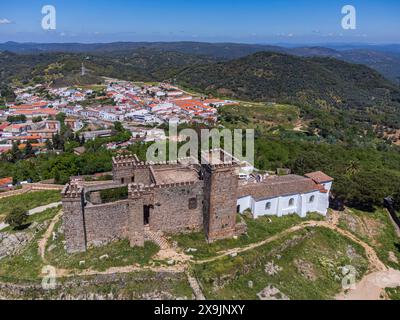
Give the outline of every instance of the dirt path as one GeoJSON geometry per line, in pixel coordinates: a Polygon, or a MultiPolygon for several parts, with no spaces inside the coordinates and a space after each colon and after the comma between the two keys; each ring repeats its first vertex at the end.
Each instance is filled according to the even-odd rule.
{"type": "Polygon", "coordinates": [[[255,249],[259,247],[272,242],[287,235],[306,228],[315,227],[322,227],[327,228],[339,233],[357,243],[363,247],[366,253],[369,263],[371,271],[386,271],[387,267],[381,262],[376,253],[374,249],[364,242],[359,239],[351,233],[345,230],[341,229],[337,226],[338,219],[333,219],[329,221],[308,221],[295,226],[284,231],[260,242],[256,243],[240,248],[236,248],[228,250],[222,252],[217,256],[212,258],[193,262],[197,264],[202,264],[215,261],[224,257],[227,256],[244,252],[255,249]]]}
{"type": "Polygon", "coordinates": [[[337,300],[379,300],[387,298],[384,292],[385,288],[393,288],[400,287],[400,270],[389,269],[389,270],[371,273],[365,276],[360,282],[356,284],[356,288],[347,292],[343,292],[336,297],[337,300]]]}
{"type": "MultiPolygon", "coordinates": [[[[82,271],[57,269],[57,276],[62,277],[104,275],[145,271],[161,272],[184,273],[188,274],[190,263],[201,264],[212,262],[224,257],[249,251],[277,240],[292,233],[308,228],[322,227],[330,229],[355,242],[364,248],[369,264],[369,269],[371,273],[367,275],[356,285],[356,289],[341,293],[336,298],[340,300],[373,300],[380,299],[382,294],[382,290],[388,287],[396,287],[400,286],[400,271],[387,268],[377,255],[374,249],[351,233],[338,227],[340,212],[332,211],[325,221],[307,221],[283,231],[262,241],[244,247],[231,249],[220,252],[218,256],[202,260],[189,260],[190,256],[179,252],[177,248],[171,246],[168,241],[163,242],[163,247],[157,257],[169,258],[177,263],[173,265],[153,267],[149,266],[144,267],[133,265],[135,266],[114,267],[102,272],[90,269],[82,271]]],[[[61,211],[51,222],[43,237],[39,242],[39,253],[45,263],[45,250],[47,242],[51,235],[55,226],[62,214],[61,211]]],[[[197,299],[205,299],[205,298],[196,279],[188,275],[188,280],[191,285],[197,299]]],[[[158,239],[159,242],[166,239],[158,239]]]]}
{"type": "Polygon", "coordinates": [[[339,300],[376,300],[381,299],[382,293],[385,288],[391,288],[400,287],[400,271],[387,268],[385,264],[378,257],[374,249],[351,233],[338,227],[339,219],[339,212],[332,212],[327,221],[309,221],[293,227],[282,232],[263,241],[241,248],[237,248],[225,251],[218,256],[208,259],[194,262],[194,263],[201,264],[217,260],[223,257],[255,249],[266,244],[274,241],[291,233],[310,227],[322,227],[330,229],[350,239],[364,248],[369,264],[370,273],[364,276],[360,282],[356,284],[356,289],[347,292],[343,292],[335,298],[339,300]]]}
{"type": "Polygon", "coordinates": [[[186,266],[181,265],[179,266],[166,266],[152,267],[148,266],[144,267],[136,266],[112,267],[104,271],[98,271],[90,269],[82,271],[61,269],[56,269],[57,277],[62,277],[85,276],[90,276],[105,275],[129,273],[136,272],[151,271],[157,273],[163,272],[174,273],[184,273],[186,270],[186,266]]]}
{"type": "Polygon", "coordinates": [[[48,239],[49,239],[52,234],[53,231],[56,223],[58,222],[63,213],[61,210],[56,216],[52,219],[50,224],[43,236],[39,241],[38,244],[38,248],[39,254],[43,262],[46,263],[45,255],[45,251],[48,239]]]}
{"type": "Polygon", "coordinates": [[[212,262],[220,259],[224,257],[244,252],[255,249],[259,247],[277,240],[282,237],[300,230],[302,230],[308,227],[312,227],[311,222],[307,222],[300,224],[268,238],[262,241],[257,243],[251,244],[247,246],[239,248],[235,248],[219,252],[219,255],[212,258],[201,260],[192,260],[193,263],[198,264],[202,264],[212,262]]]}
{"type": "Polygon", "coordinates": [[[28,215],[33,215],[44,212],[45,211],[49,209],[56,208],[62,205],[62,202],[56,202],[54,203],[53,203],[46,205],[35,208],[28,211],[28,215]]]}

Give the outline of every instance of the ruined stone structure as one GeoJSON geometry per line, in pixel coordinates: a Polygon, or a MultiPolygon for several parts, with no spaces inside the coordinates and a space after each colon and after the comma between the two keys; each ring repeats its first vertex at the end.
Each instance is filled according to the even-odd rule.
{"type": "Polygon", "coordinates": [[[175,233],[198,231],[204,230],[206,238],[210,242],[220,239],[229,238],[246,231],[244,227],[236,224],[239,164],[233,157],[222,150],[218,149],[202,154],[202,165],[198,164],[195,158],[186,158],[172,163],[141,163],[136,156],[122,156],[113,158],[113,181],[101,182],[72,182],[65,187],[62,193],[64,210],[64,227],[67,244],[67,251],[71,253],[84,251],[90,246],[98,246],[117,239],[129,239],[131,246],[144,246],[145,229],[158,232],[175,233]],[[114,190],[122,187],[127,187],[127,196],[112,202],[103,201],[101,195],[104,190],[114,190]]]}

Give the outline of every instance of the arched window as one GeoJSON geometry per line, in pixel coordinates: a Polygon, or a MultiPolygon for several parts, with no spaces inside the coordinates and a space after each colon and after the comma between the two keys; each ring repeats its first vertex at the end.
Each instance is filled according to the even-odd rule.
{"type": "Polygon", "coordinates": [[[266,211],[267,210],[270,210],[271,208],[271,202],[267,202],[265,206],[266,211]]]}
{"type": "Polygon", "coordinates": [[[289,206],[294,206],[295,202],[295,199],[293,198],[292,197],[289,201],[289,206]]]}
{"type": "Polygon", "coordinates": [[[314,195],[310,197],[309,202],[312,203],[315,201],[315,196],[314,195]]]}

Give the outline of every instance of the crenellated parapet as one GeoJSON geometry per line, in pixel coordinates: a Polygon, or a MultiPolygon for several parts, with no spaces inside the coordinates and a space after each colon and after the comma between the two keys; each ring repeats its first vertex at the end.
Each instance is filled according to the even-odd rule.
{"type": "Polygon", "coordinates": [[[217,148],[209,151],[205,151],[201,152],[201,163],[208,168],[212,170],[226,169],[228,168],[237,167],[240,165],[240,161],[224,150],[219,148],[217,148]]]}
{"type": "Polygon", "coordinates": [[[128,189],[129,197],[136,197],[141,196],[146,193],[150,193],[153,192],[158,189],[165,189],[177,187],[183,187],[196,185],[197,181],[189,181],[187,182],[170,183],[162,184],[157,184],[159,185],[153,184],[147,185],[143,184],[139,184],[133,183],[128,185],[128,189]]]}
{"type": "Polygon", "coordinates": [[[119,156],[113,157],[112,161],[113,165],[113,168],[121,168],[132,167],[139,164],[140,166],[140,162],[136,155],[130,156],[132,155],[122,155],[124,156],[119,156]]]}
{"type": "Polygon", "coordinates": [[[175,160],[169,161],[160,161],[156,162],[152,161],[140,161],[136,155],[130,156],[132,155],[127,155],[123,156],[119,156],[113,157],[113,168],[124,168],[128,167],[139,168],[146,168],[150,166],[163,166],[168,165],[189,164],[199,164],[198,160],[194,157],[182,157],[175,160]]]}
{"type": "Polygon", "coordinates": [[[82,196],[84,191],[84,187],[75,182],[71,182],[71,183],[66,185],[61,192],[63,199],[80,199],[82,196]]]}

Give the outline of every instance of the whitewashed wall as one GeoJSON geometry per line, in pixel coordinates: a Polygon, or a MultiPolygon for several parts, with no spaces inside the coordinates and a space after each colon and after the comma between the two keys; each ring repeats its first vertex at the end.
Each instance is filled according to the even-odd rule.
{"type": "Polygon", "coordinates": [[[257,202],[250,196],[238,199],[237,204],[240,207],[238,212],[242,213],[248,209],[251,210],[255,218],[263,216],[277,216],[279,217],[292,214],[297,214],[301,217],[306,217],[307,213],[316,212],[326,216],[329,205],[329,193],[322,193],[318,191],[315,192],[279,197],[257,201],[257,202]],[[293,204],[290,203],[293,198],[293,204]],[[313,201],[309,200],[313,197],[313,201]],[[266,206],[269,202],[270,206],[266,206]]]}

